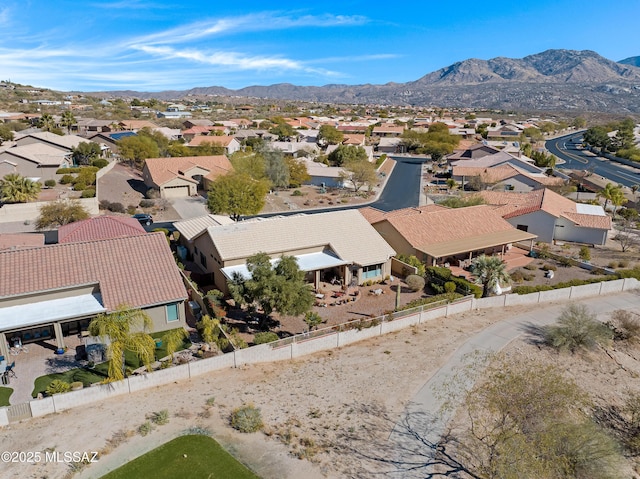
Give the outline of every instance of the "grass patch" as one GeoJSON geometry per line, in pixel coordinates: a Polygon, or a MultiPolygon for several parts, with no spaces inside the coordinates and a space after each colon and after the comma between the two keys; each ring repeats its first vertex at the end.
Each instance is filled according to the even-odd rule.
{"type": "Polygon", "coordinates": [[[208,436],[198,435],[185,435],[177,438],[122,466],[103,477],[103,479],[145,479],[149,477],[156,479],[172,479],[178,477],[185,477],[187,470],[189,479],[224,479],[228,478],[241,479],[257,479],[258,477],[229,454],[214,440],[208,436]]]}
{"type": "Polygon", "coordinates": [[[10,404],[9,399],[13,392],[13,388],[4,387],[0,387],[0,407],[7,406],[11,405],[10,404]]]}
{"type": "Polygon", "coordinates": [[[103,381],[107,376],[108,363],[103,363],[98,365],[93,369],[79,368],[75,368],[68,371],[41,376],[35,379],[34,384],[34,388],[32,392],[32,397],[37,397],[38,393],[44,393],[45,390],[53,380],[57,379],[68,383],[77,382],[82,382],[84,387],[88,387],[90,384],[103,381]]]}

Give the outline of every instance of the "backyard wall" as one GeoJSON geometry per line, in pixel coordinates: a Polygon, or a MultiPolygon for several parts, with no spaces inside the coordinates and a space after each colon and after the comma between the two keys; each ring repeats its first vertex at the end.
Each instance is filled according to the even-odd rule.
{"type": "MultiPolygon", "coordinates": [[[[121,381],[91,387],[30,402],[32,416],[37,417],[100,401],[112,397],[191,378],[211,372],[247,364],[286,360],[321,351],[328,350],[446,316],[474,310],[494,307],[540,303],[578,298],[603,294],[612,294],[640,287],[640,282],[633,278],[618,280],[523,295],[510,294],[502,296],[478,299],[467,297],[452,303],[431,308],[427,306],[409,311],[406,315],[392,320],[387,316],[369,319],[365,323],[357,321],[281,340],[236,351],[222,355],[136,376],[132,376],[121,381]]],[[[0,427],[10,424],[8,408],[0,408],[0,427]]]]}

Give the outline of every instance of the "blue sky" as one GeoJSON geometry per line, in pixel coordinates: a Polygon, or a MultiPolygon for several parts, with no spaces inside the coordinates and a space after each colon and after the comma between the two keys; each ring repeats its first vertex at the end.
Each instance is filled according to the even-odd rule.
{"type": "Polygon", "coordinates": [[[238,1],[89,0],[84,2],[61,0],[3,0],[0,4],[0,79],[66,91],[73,90],[90,91],[128,89],[150,91],[220,85],[231,89],[286,82],[299,85],[354,84],[413,81],[430,72],[468,58],[521,57],[553,48],[593,50],[613,61],[640,54],[640,0],[559,0],[470,2],[441,0],[395,1],[391,0],[290,2],[238,1]]]}

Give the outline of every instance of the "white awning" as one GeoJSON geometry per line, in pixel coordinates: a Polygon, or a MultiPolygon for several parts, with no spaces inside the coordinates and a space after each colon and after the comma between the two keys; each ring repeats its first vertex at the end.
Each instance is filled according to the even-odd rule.
{"type": "Polygon", "coordinates": [[[56,322],[62,320],[78,318],[83,318],[107,311],[102,304],[102,299],[100,294],[86,294],[82,295],[56,299],[0,308],[0,331],[29,327],[41,324],[56,322]]]}
{"type": "MultiPolygon", "coordinates": [[[[326,252],[307,253],[294,256],[297,260],[300,270],[307,272],[314,271],[350,264],[350,262],[341,259],[333,254],[326,252]]],[[[245,279],[250,279],[251,276],[246,265],[246,264],[230,266],[220,269],[227,279],[232,279],[235,273],[239,274],[245,279]]],[[[275,265],[279,262],[280,258],[271,259],[271,264],[275,265]]]]}

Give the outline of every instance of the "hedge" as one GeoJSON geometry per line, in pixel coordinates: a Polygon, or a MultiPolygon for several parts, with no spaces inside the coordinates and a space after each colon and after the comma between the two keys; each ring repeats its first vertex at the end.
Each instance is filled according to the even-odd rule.
{"type": "Polygon", "coordinates": [[[626,278],[635,278],[640,280],[640,268],[636,268],[632,269],[620,270],[613,275],[602,276],[590,279],[574,279],[569,281],[558,283],[554,285],[522,286],[517,286],[512,289],[512,293],[519,294],[526,294],[538,292],[584,285],[589,284],[626,278]]]}
{"type": "Polygon", "coordinates": [[[472,294],[477,298],[482,297],[483,292],[483,288],[463,278],[460,278],[452,275],[451,270],[444,267],[431,266],[426,268],[426,275],[431,287],[435,290],[443,294],[445,290],[443,285],[447,282],[453,282],[456,286],[457,291],[463,294],[472,294]]]}

